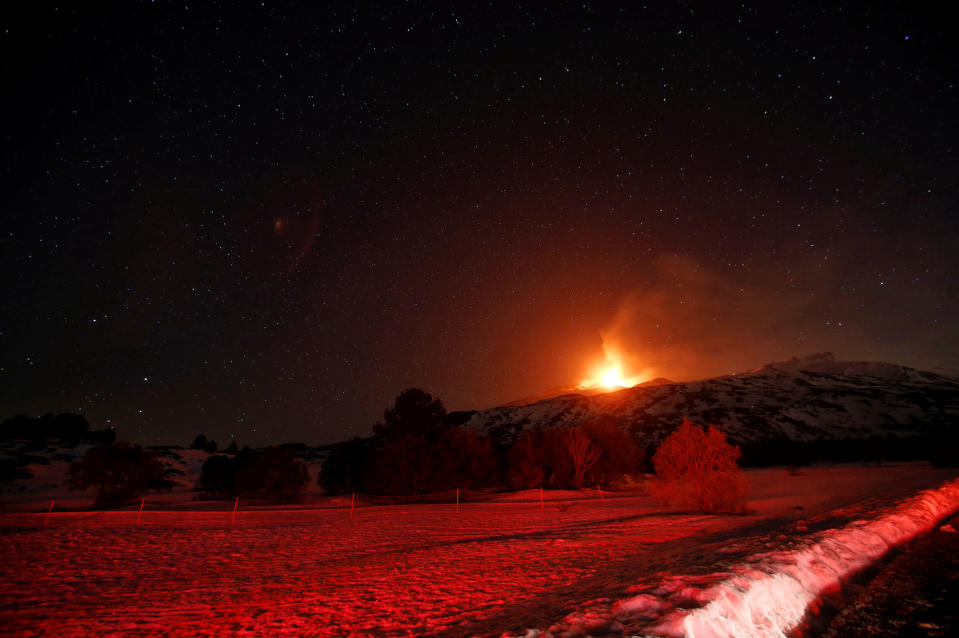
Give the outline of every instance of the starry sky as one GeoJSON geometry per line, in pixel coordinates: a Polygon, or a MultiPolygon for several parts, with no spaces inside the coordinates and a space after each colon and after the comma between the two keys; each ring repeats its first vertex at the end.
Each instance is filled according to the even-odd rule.
{"type": "Polygon", "coordinates": [[[136,443],[188,444],[199,431],[223,444],[326,443],[364,434],[405,387],[424,387],[452,409],[479,409],[581,380],[613,347],[630,373],[687,380],[743,371],[768,362],[821,351],[959,373],[956,25],[922,4],[748,3],[733,8],[670,2],[614,9],[584,4],[372,3],[365,9],[319,3],[172,3],[129,2],[111,9],[42,6],[0,17],[4,121],[2,165],[3,223],[0,245],[0,416],[74,411],[136,443]]]}

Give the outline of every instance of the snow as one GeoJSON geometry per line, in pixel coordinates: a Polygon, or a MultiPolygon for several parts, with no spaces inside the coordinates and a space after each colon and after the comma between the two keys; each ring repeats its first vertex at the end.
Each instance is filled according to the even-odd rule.
{"type": "Polygon", "coordinates": [[[926,490],[876,514],[874,518],[863,519],[801,539],[782,549],[753,555],[734,565],[728,572],[708,574],[704,576],[671,574],[649,592],[616,602],[574,612],[545,632],[536,629],[537,636],[578,636],[595,631],[622,630],[625,625],[646,635],[697,638],[786,638],[816,608],[821,598],[839,590],[853,577],[877,561],[892,549],[934,528],[939,521],[959,510],[959,479],[954,479],[935,489],[926,490]]]}
{"type": "Polygon", "coordinates": [[[959,380],[884,362],[837,361],[829,353],[767,365],[747,373],[684,383],[634,387],[608,393],[585,395],[563,395],[524,406],[498,407],[473,413],[466,426],[484,433],[503,426],[510,431],[576,426],[597,418],[614,419],[643,445],[658,443],[670,429],[679,425],[685,416],[698,423],[716,425],[734,441],[745,442],[784,438],[801,441],[895,435],[908,436],[927,434],[930,424],[952,421],[959,413],[959,380]]]}
{"type": "Polygon", "coordinates": [[[926,490],[873,519],[857,521],[840,529],[824,532],[793,549],[754,557],[750,564],[739,566],[730,577],[702,592],[702,599],[709,601],[705,606],[690,613],[674,612],[659,624],[658,631],[667,636],[686,636],[699,638],[742,637],[784,637],[801,622],[807,611],[822,594],[840,588],[846,580],[875,562],[893,548],[933,528],[939,520],[959,509],[959,480],[954,480],[935,490],[926,490]]]}
{"type": "Polygon", "coordinates": [[[351,519],[348,497],[314,499],[296,508],[254,508],[243,502],[233,523],[230,503],[212,503],[161,503],[149,498],[139,526],[136,508],[107,512],[54,512],[44,528],[47,504],[36,502],[30,512],[0,513],[0,624],[9,635],[330,636],[559,636],[618,630],[626,634],[776,636],[804,615],[821,593],[906,538],[925,529],[959,501],[955,474],[918,463],[878,468],[851,466],[816,467],[794,476],[779,468],[749,472],[753,487],[749,516],[717,516],[663,510],[641,492],[545,492],[542,507],[538,490],[505,495],[489,501],[455,504],[374,506],[360,499],[351,519]]]}

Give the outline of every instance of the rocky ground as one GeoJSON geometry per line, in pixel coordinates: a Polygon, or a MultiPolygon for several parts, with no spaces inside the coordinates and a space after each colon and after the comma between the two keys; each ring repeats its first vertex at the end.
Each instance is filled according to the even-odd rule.
{"type": "Polygon", "coordinates": [[[936,637],[959,636],[959,515],[915,541],[883,567],[864,589],[835,617],[822,634],[822,638],[865,638],[936,637]]]}

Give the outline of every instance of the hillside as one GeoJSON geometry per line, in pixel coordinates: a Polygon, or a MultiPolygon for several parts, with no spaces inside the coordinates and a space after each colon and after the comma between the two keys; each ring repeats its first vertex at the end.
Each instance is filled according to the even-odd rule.
{"type": "Polygon", "coordinates": [[[641,445],[655,445],[685,417],[700,423],[716,425],[734,441],[741,444],[781,441],[809,442],[818,440],[865,439],[876,436],[910,437],[956,426],[959,421],[959,380],[890,363],[838,361],[830,354],[821,354],[765,365],[750,372],[691,382],[644,385],[596,395],[567,394],[520,406],[503,406],[471,413],[464,425],[507,442],[524,430],[579,426],[596,420],[611,421],[633,434],[641,445]]]}

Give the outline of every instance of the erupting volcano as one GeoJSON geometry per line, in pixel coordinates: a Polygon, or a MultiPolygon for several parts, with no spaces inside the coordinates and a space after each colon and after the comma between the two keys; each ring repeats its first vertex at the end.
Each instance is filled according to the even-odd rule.
{"type": "Polygon", "coordinates": [[[649,375],[643,374],[624,374],[624,361],[628,360],[616,346],[604,343],[603,347],[605,355],[603,363],[595,367],[589,376],[580,381],[579,389],[604,389],[611,390],[632,387],[649,379],[649,375]]]}

